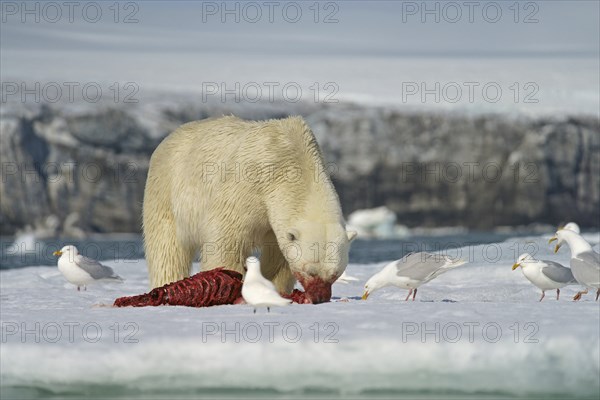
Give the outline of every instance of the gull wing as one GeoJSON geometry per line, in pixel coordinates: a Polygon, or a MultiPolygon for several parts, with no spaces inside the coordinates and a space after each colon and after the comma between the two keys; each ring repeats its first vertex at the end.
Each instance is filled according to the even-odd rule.
{"type": "Polygon", "coordinates": [[[396,262],[397,274],[399,276],[404,276],[415,280],[424,281],[432,279],[444,271],[442,268],[448,263],[448,260],[443,256],[436,254],[421,252],[416,253],[411,253],[396,262]]]}
{"type": "Polygon", "coordinates": [[[572,269],[576,269],[579,283],[590,285],[596,285],[600,284],[600,254],[593,252],[585,252],[580,254],[575,258],[571,258],[571,265],[572,269]]]}
{"type": "Polygon", "coordinates": [[[596,269],[600,269],[600,254],[593,251],[589,251],[587,252],[582,253],[576,258],[578,258],[587,263],[591,265],[595,265],[596,269]]]}
{"type": "Polygon", "coordinates": [[[287,302],[287,299],[282,298],[276,290],[272,283],[269,281],[270,286],[263,282],[257,281],[249,283],[244,287],[242,289],[242,294],[247,301],[258,304],[263,303],[272,303],[274,304],[287,302]]]}
{"type": "Polygon", "coordinates": [[[562,283],[575,283],[576,281],[570,269],[565,267],[562,265],[552,261],[544,260],[542,261],[548,265],[542,267],[541,272],[548,278],[555,282],[562,283]]]}
{"type": "Polygon", "coordinates": [[[89,274],[93,278],[97,280],[106,279],[122,279],[117,275],[115,274],[112,268],[103,265],[99,262],[95,260],[79,255],[74,259],[77,266],[89,274]]]}

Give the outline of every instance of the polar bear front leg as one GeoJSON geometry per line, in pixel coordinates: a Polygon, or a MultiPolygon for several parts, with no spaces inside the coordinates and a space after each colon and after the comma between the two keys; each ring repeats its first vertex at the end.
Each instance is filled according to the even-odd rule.
{"type": "Polygon", "coordinates": [[[281,251],[272,230],[265,235],[261,251],[261,272],[265,278],[271,280],[278,291],[282,294],[290,294],[294,287],[296,280],[292,274],[288,263],[281,251]]]}
{"type": "Polygon", "coordinates": [[[280,264],[279,270],[273,278],[272,281],[279,293],[284,294],[291,294],[294,288],[296,280],[286,262],[284,266],[280,264]]]}

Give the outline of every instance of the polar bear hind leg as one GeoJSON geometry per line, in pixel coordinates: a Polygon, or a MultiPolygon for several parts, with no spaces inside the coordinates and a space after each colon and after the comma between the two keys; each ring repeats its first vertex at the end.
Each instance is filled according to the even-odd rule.
{"type": "Polygon", "coordinates": [[[176,224],[172,213],[166,206],[161,209],[158,205],[161,197],[154,197],[146,196],[143,215],[145,256],[147,261],[151,288],[155,288],[189,277],[194,255],[194,248],[181,242],[177,237],[176,224]]]}

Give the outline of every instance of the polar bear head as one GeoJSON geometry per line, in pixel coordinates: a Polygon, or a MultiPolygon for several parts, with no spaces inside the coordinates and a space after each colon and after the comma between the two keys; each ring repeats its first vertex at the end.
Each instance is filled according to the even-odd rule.
{"type": "Polygon", "coordinates": [[[312,220],[301,219],[294,221],[292,225],[277,235],[280,246],[294,276],[304,287],[307,296],[314,304],[329,300],[331,296],[331,286],[344,271],[348,263],[348,258],[350,243],[356,236],[356,232],[346,230],[343,223],[325,223],[312,220]]]}

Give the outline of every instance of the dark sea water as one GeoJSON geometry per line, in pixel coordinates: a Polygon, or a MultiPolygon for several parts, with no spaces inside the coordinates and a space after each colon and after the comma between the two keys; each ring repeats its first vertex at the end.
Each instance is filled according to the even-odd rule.
{"type": "Polygon", "coordinates": [[[162,393],[155,391],[147,393],[115,387],[100,386],[93,388],[87,388],[83,391],[74,390],[71,395],[56,395],[51,392],[34,389],[22,388],[6,388],[0,389],[1,398],[6,399],[79,399],[83,398],[95,400],[106,399],[165,400],[209,399],[222,400],[321,400],[336,399],[359,400],[390,400],[394,399],[427,400],[456,400],[469,399],[492,400],[517,399],[521,400],[528,399],[565,399],[560,396],[543,396],[517,397],[502,393],[438,393],[426,391],[422,392],[410,391],[406,392],[390,391],[369,391],[363,394],[343,394],[327,391],[316,390],[299,393],[282,393],[272,390],[259,390],[250,388],[244,389],[221,389],[181,392],[175,392],[171,391],[162,393]],[[81,393],[85,393],[84,398],[81,393]]]}
{"type": "MultiPolygon", "coordinates": [[[[33,266],[55,266],[57,262],[52,253],[68,244],[76,245],[81,254],[100,261],[144,258],[144,252],[142,239],[140,235],[103,235],[86,239],[61,239],[41,240],[28,243],[24,242],[14,245],[14,237],[0,237],[0,244],[1,251],[0,260],[0,269],[6,269],[33,266]]],[[[399,239],[356,240],[352,243],[350,251],[350,263],[374,263],[401,258],[405,254],[415,251],[446,251],[451,254],[452,249],[473,245],[503,242],[509,238],[530,235],[525,233],[471,232],[451,235],[415,236],[399,239]]]]}

